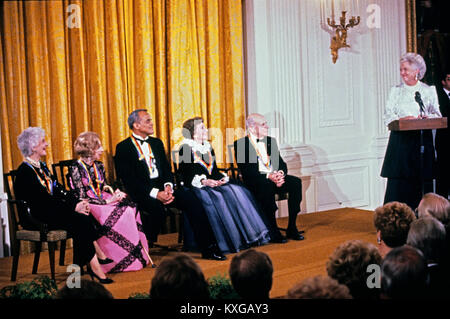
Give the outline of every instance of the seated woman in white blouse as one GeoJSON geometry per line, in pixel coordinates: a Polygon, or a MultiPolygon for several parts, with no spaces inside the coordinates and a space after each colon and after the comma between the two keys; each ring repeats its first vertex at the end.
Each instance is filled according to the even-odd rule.
{"type": "Polygon", "coordinates": [[[185,138],[182,142],[179,152],[179,169],[185,186],[191,187],[196,195],[201,201],[211,225],[219,247],[222,253],[234,253],[247,248],[267,243],[270,239],[269,232],[262,219],[258,206],[249,190],[220,173],[216,164],[214,151],[207,140],[208,132],[201,117],[196,117],[186,121],[183,125],[183,134],[185,138]]]}
{"type": "MultiPolygon", "coordinates": [[[[435,160],[432,130],[423,130],[424,159],[422,169],[420,157],[421,131],[391,131],[383,165],[380,176],[388,178],[384,203],[395,201],[406,203],[414,210],[418,205],[422,196],[422,173],[423,175],[425,193],[432,191],[433,165],[435,160]]],[[[426,64],[422,57],[415,53],[405,53],[400,60],[400,73],[403,83],[392,88],[386,105],[384,119],[385,125],[389,125],[392,121],[400,119],[409,119],[441,117],[436,88],[419,81],[424,77],[426,70],[426,64]],[[416,101],[417,91],[423,102],[424,109],[421,113],[421,107],[416,101]]]]}

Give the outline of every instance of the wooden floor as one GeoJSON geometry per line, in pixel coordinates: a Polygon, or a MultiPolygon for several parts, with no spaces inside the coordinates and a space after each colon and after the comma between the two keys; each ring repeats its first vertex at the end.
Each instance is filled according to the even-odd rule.
{"type": "MultiPolygon", "coordinates": [[[[271,292],[271,298],[284,296],[290,287],[303,279],[320,274],[326,274],[325,266],[329,256],[337,246],[347,240],[358,239],[376,244],[376,235],[373,223],[373,212],[371,211],[349,208],[300,215],[297,220],[299,229],[305,230],[305,241],[295,241],[291,240],[285,244],[269,244],[255,249],[266,252],[272,260],[274,266],[273,285],[271,292]]],[[[111,292],[115,298],[127,298],[134,293],[148,293],[155,270],[148,266],[140,271],[114,274],[108,275],[116,282],[106,286],[111,292]]],[[[24,255],[20,256],[17,282],[32,280],[39,275],[50,275],[50,271],[47,252],[42,252],[37,276],[31,274],[33,255],[24,255]]],[[[234,254],[227,255],[228,259],[220,262],[201,259],[198,253],[188,253],[196,260],[202,269],[206,278],[219,274],[227,274],[229,265],[234,254]]],[[[12,257],[0,258],[0,288],[14,283],[10,281],[12,257]]],[[[163,257],[175,255],[176,251],[165,251],[158,248],[152,248],[150,254],[157,265],[163,257]]],[[[56,280],[59,288],[63,286],[67,277],[66,266],[56,266],[56,280]]],[[[161,243],[175,244],[177,240],[177,234],[160,235],[161,243]]],[[[72,250],[68,249],[66,257],[66,265],[72,260],[72,250]]],[[[285,226],[288,221],[284,218],[278,220],[279,226],[285,226]]],[[[59,259],[59,251],[56,255],[59,259]]]]}

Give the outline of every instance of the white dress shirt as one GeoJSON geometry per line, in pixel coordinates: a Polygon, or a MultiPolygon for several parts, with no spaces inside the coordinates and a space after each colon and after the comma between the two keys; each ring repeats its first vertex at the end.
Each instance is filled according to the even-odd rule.
{"type": "MultiPolygon", "coordinates": [[[[150,179],[153,179],[159,177],[159,172],[157,167],[155,158],[154,157],[152,152],[150,152],[150,147],[149,143],[141,143],[138,141],[143,139],[143,138],[133,133],[131,134],[137,139],[140,147],[142,151],[146,162],[149,168],[151,167],[151,170],[149,171],[150,175],[150,179]]],[[[150,197],[157,199],[157,195],[160,190],[157,188],[153,188],[150,193],[150,197]]],[[[165,183],[164,186],[170,185],[173,190],[173,184],[171,183],[165,183]]],[[[139,153],[139,148],[138,151],[139,153]]]]}
{"type": "Polygon", "coordinates": [[[443,117],[442,116],[439,109],[439,104],[435,86],[429,86],[426,84],[419,81],[415,86],[409,86],[403,83],[391,88],[387,102],[384,115],[384,122],[386,126],[393,121],[408,116],[412,116],[416,117],[420,115],[420,106],[415,100],[415,92],[419,92],[425,108],[425,115],[431,118],[443,117]]]}
{"type": "Polygon", "coordinates": [[[271,163],[269,163],[269,168],[265,166],[264,163],[268,163],[269,160],[270,162],[270,158],[267,152],[266,146],[264,142],[262,141],[257,142],[257,138],[251,133],[249,133],[249,139],[251,139],[253,146],[256,146],[258,153],[259,151],[258,160],[258,167],[260,172],[264,174],[265,173],[268,178],[268,174],[272,173],[273,172],[273,168],[271,163]]]}

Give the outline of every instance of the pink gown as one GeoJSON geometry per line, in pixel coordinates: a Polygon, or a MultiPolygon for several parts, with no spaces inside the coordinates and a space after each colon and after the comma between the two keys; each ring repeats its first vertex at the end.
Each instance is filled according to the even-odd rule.
{"type": "Polygon", "coordinates": [[[70,186],[77,194],[80,199],[88,199],[90,204],[90,209],[91,215],[95,218],[100,238],[97,241],[99,246],[107,257],[113,260],[112,263],[101,265],[104,272],[109,273],[128,271],[136,271],[141,269],[149,263],[149,259],[145,250],[148,252],[148,243],[145,235],[143,231],[140,214],[136,208],[136,204],[127,197],[120,202],[116,202],[108,204],[106,202],[112,195],[109,193],[101,190],[105,184],[105,178],[104,167],[101,162],[95,162],[93,166],[89,166],[83,162],[79,161],[69,168],[68,178],[70,186]]]}

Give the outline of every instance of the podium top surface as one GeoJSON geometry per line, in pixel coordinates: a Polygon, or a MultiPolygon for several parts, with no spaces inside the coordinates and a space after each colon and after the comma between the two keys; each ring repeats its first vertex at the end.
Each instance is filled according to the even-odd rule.
{"type": "Polygon", "coordinates": [[[419,130],[434,129],[447,128],[447,120],[446,116],[441,118],[436,118],[414,119],[402,119],[393,121],[388,125],[388,129],[392,131],[398,131],[419,130]]]}

